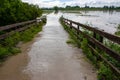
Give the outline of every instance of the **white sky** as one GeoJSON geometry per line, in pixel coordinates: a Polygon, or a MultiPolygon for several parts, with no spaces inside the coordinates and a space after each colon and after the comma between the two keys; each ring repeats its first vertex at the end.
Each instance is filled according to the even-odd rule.
{"type": "Polygon", "coordinates": [[[116,6],[120,6],[120,0],[22,0],[23,2],[27,2],[31,4],[32,2],[32,4],[36,4],[40,6],[41,7],[51,7],[55,6],[64,7],[67,5],[72,5],[70,6],[74,5],[83,6],[87,5],[95,7],[98,7],[106,5],[111,6],[112,5],[116,6]]]}

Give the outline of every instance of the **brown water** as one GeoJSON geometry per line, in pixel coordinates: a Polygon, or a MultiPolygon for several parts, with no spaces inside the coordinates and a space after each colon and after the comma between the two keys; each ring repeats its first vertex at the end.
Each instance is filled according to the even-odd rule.
{"type": "Polygon", "coordinates": [[[0,67],[0,80],[30,80],[27,74],[26,74],[22,71],[26,68],[24,67],[27,66],[28,62],[28,56],[27,52],[29,51],[30,47],[30,45],[34,42],[32,41],[30,42],[29,42],[25,44],[20,45],[21,47],[22,53],[19,54],[8,58],[0,67]]]}
{"type": "Polygon", "coordinates": [[[38,37],[32,46],[32,47],[28,54],[30,58],[30,61],[28,65],[26,70],[24,71],[29,74],[30,74],[30,76],[31,80],[97,80],[96,78],[96,74],[92,65],[85,60],[85,57],[82,52],[81,49],[76,48],[71,46],[67,44],[66,43],[67,38],[68,40],[68,35],[65,31],[60,24],[58,20],[61,15],[61,13],[57,14],[51,14],[47,16],[47,25],[45,26],[44,27],[43,31],[40,33],[38,34],[42,37],[38,37]]]}
{"type": "MultiPolygon", "coordinates": [[[[10,59],[9,58],[1,68],[0,66],[0,80],[97,80],[96,76],[96,72],[94,68],[90,63],[85,57],[82,52],[82,50],[67,44],[66,43],[67,39],[68,41],[68,35],[67,33],[60,24],[58,19],[61,15],[61,13],[57,14],[52,14],[54,13],[47,15],[47,23],[45,27],[44,25],[43,31],[38,34],[37,38],[35,38],[35,39],[29,51],[30,52],[27,52],[27,49],[24,49],[24,54],[20,55],[22,54],[17,55],[17,57],[15,56],[10,59]],[[25,54],[26,53],[29,53],[27,54],[29,55],[25,54]]],[[[27,46],[23,48],[25,48],[29,45],[25,45],[27,46]]]]}

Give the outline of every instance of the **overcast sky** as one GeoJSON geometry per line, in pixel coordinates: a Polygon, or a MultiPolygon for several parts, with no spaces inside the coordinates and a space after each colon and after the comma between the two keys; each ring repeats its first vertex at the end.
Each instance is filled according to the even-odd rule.
{"type": "Polygon", "coordinates": [[[111,6],[112,5],[116,6],[120,6],[120,0],[22,0],[23,2],[27,2],[31,4],[32,2],[32,4],[36,4],[40,6],[41,7],[51,7],[55,6],[64,7],[67,5],[76,6],[74,5],[82,6],[82,7],[86,5],[88,5],[94,7],[100,7],[101,5],[101,7],[105,5],[111,6]]]}

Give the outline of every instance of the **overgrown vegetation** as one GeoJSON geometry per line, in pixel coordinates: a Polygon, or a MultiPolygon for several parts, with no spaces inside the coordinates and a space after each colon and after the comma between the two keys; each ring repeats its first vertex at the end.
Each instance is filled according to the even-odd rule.
{"type": "Polygon", "coordinates": [[[77,47],[80,47],[81,43],[80,45],[80,41],[78,41],[76,37],[74,35],[75,31],[70,29],[71,28],[67,27],[60,19],[60,22],[63,26],[65,30],[69,33],[70,37],[69,35],[70,39],[66,41],[66,43],[71,44],[72,44],[77,47]]]}
{"type": "Polygon", "coordinates": [[[58,13],[58,7],[56,6],[54,6],[55,13],[58,13]]]}
{"type": "MultiPolygon", "coordinates": [[[[116,43],[114,43],[111,41],[106,40],[105,43],[106,45],[112,49],[120,54],[120,45],[119,45],[116,43]]],[[[120,36],[120,23],[117,28],[117,32],[116,30],[115,35],[120,36]]],[[[119,67],[120,67],[120,66],[119,65],[119,67]]]]}
{"type": "Polygon", "coordinates": [[[120,23],[117,28],[117,32],[115,32],[116,35],[120,36],[120,23]]]}
{"type": "Polygon", "coordinates": [[[18,46],[17,48],[16,45],[20,42],[27,42],[33,39],[33,38],[36,34],[42,30],[42,26],[46,23],[40,22],[39,24],[35,25],[36,24],[33,25],[28,29],[22,32],[13,32],[14,34],[10,36],[3,40],[0,40],[0,61],[4,60],[7,56],[13,55],[17,53],[20,53],[21,51],[18,46]]]}
{"type": "MultiPolygon", "coordinates": [[[[20,0],[0,0],[0,26],[8,25],[11,24],[15,23],[22,22],[35,19],[38,17],[40,17],[42,14],[42,10],[36,5],[25,3],[24,3],[20,0]]],[[[39,25],[35,26],[37,25],[32,26],[28,29],[22,32],[16,32],[12,31],[13,34],[5,39],[4,40],[0,40],[0,61],[7,57],[8,56],[18,53],[20,53],[21,52],[19,48],[16,47],[16,43],[17,45],[20,41],[25,42],[27,42],[33,39],[34,35],[38,32],[42,30],[42,27],[44,23],[42,23],[46,21],[44,19],[43,22],[42,21],[39,25]]],[[[0,31],[0,35],[6,33],[5,31],[0,31]]]]}
{"type": "MultiPolygon", "coordinates": [[[[79,35],[80,40],[79,38],[78,40],[77,38],[74,34],[72,30],[61,21],[61,18],[60,21],[66,31],[67,30],[69,32],[70,36],[75,36],[70,38],[72,38],[72,40],[70,39],[71,40],[66,42],[71,43],[77,44],[80,48],[81,47],[83,51],[87,57],[89,60],[90,58],[90,60],[97,69],[98,76],[98,80],[120,80],[120,76],[111,70],[110,66],[99,57],[98,54],[100,54],[104,57],[111,63],[119,69],[120,69],[120,63],[111,57],[103,51],[101,50],[97,47],[95,47],[96,52],[94,52],[90,47],[89,49],[88,43],[90,43],[83,35],[79,35]],[[76,41],[77,40],[77,43],[76,41]]],[[[114,44],[110,42],[106,41],[107,42],[104,42],[106,46],[107,46],[116,51],[120,53],[120,46],[117,46],[117,44],[114,44]]],[[[83,32],[91,36],[93,35],[92,33],[86,30],[83,31],[83,32]]],[[[96,36],[99,41],[99,37],[100,37],[97,33],[97,36],[96,36]]]]}
{"type": "Polygon", "coordinates": [[[24,3],[20,0],[0,0],[0,26],[11,24],[25,21],[36,19],[36,17],[38,17],[42,15],[42,11],[37,5],[27,4],[29,3],[24,3]]]}

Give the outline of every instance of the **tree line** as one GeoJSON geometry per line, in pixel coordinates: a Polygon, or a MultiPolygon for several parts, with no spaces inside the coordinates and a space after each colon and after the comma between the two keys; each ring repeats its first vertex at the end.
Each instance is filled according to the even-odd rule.
{"type": "Polygon", "coordinates": [[[56,6],[52,8],[43,8],[43,10],[55,10],[56,8],[57,7],[57,9],[62,10],[120,10],[120,7],[110,6],[96,7],[92,7],[85,5],[85,7],[75,6],[71,6],[67,5],[66,7],[59,7],[56,6]]]}
{"type": "Polygon", "coordinates": [[[21,22],[34,19],[37,17],[42,15],[42,10],[36,5],[25,3],[24,3],[20,0],[0,0],[0,26],[2,26],[15,23],[20,22],[21,22]]]}

